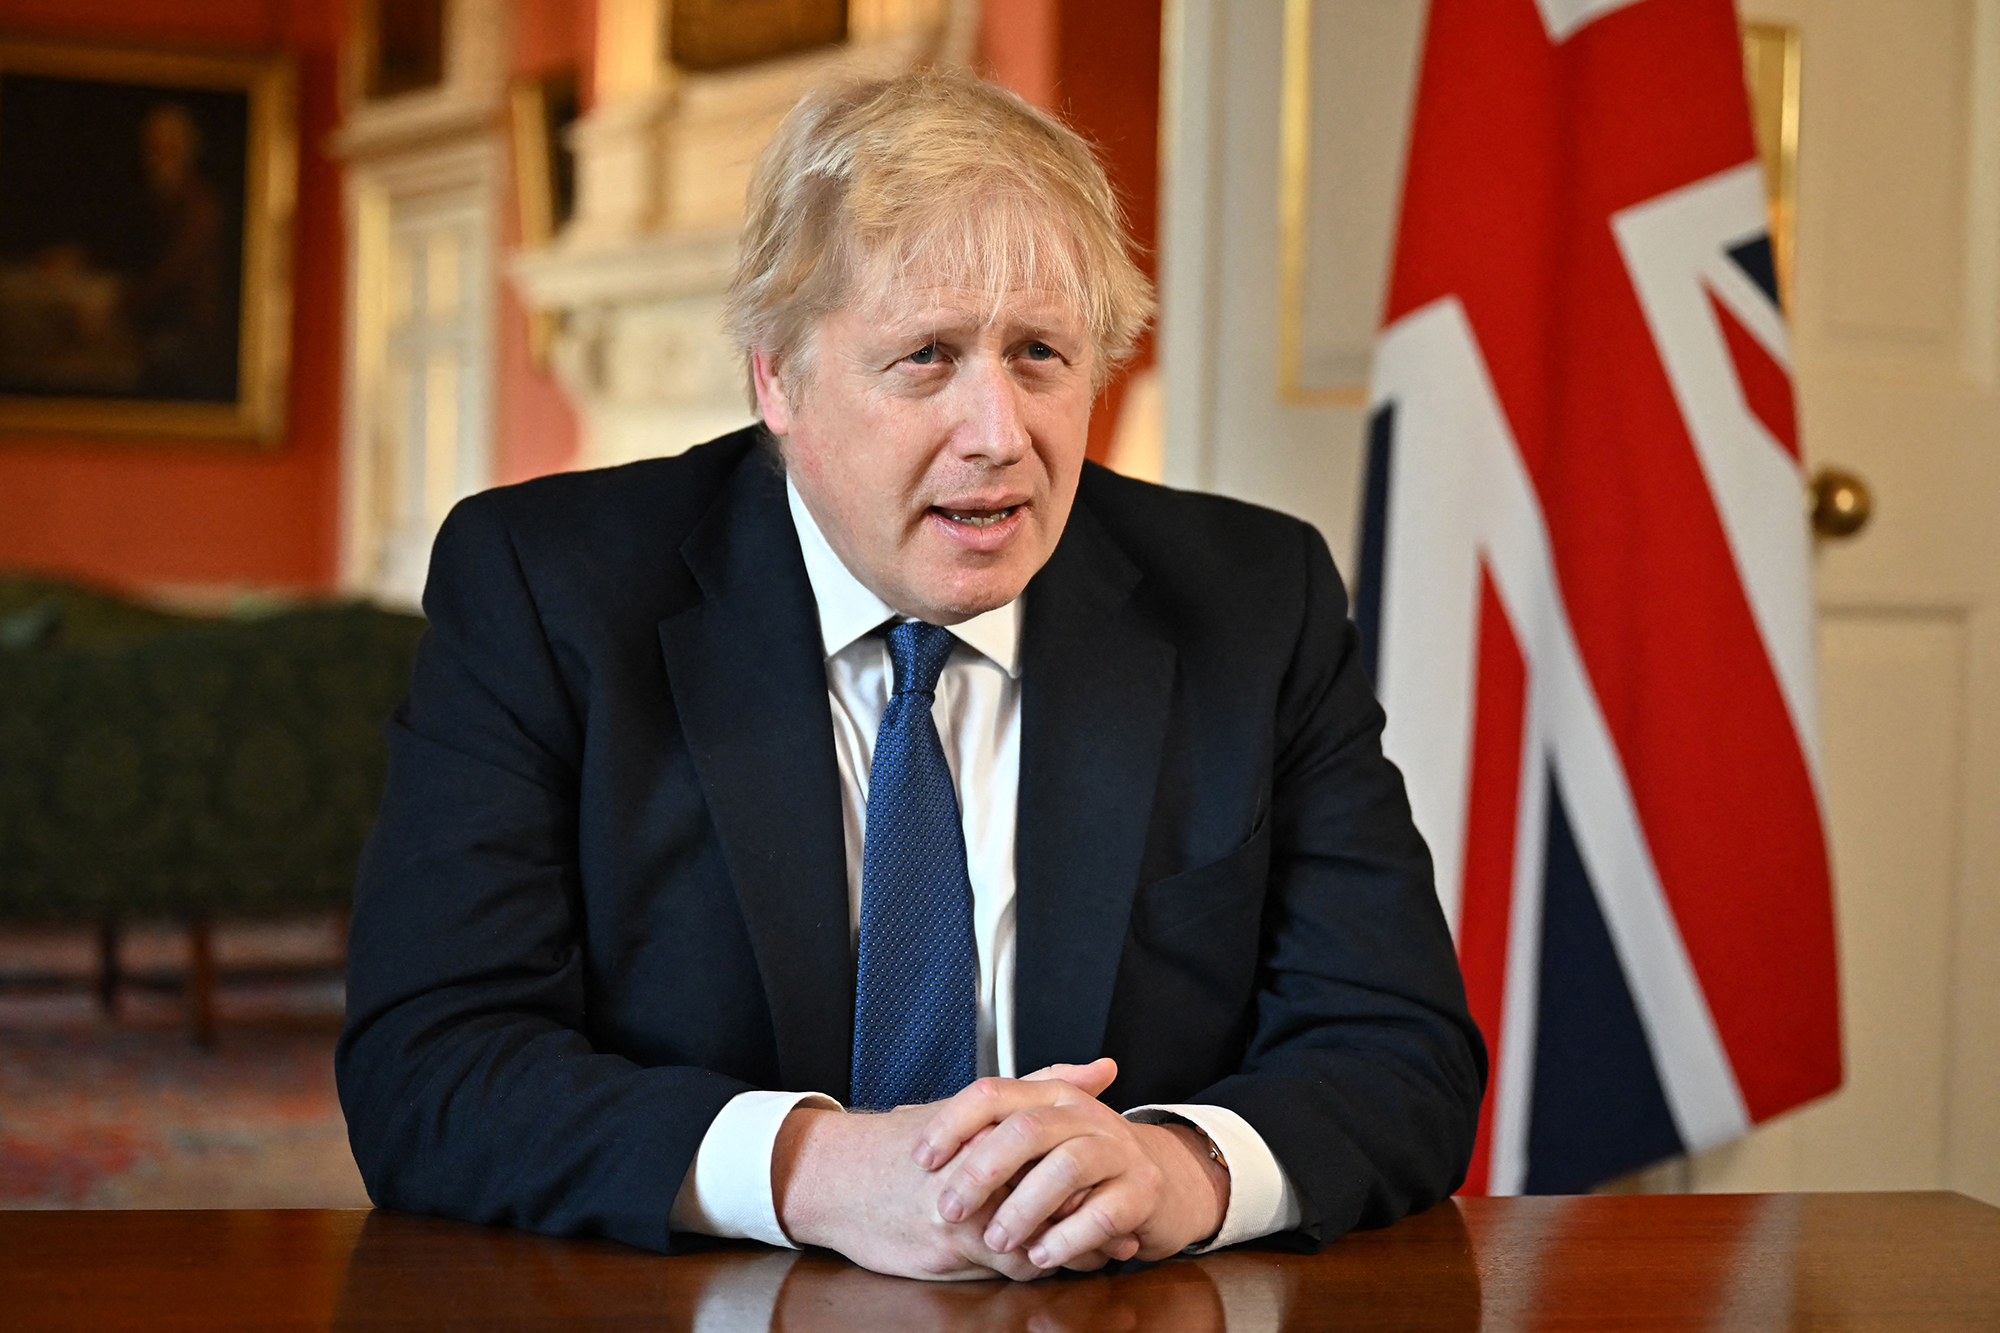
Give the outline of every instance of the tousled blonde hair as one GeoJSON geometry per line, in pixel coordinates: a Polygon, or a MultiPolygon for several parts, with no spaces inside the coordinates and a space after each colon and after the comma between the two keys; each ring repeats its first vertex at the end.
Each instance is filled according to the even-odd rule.
{"type": "Polygon", "coordinates": [[[748,216],[727,300],[725,324],[746,355],[760,347],[793,386],[811,377],[812,331],[820,318],[852,300],[865,284],[888,296],[904,277],[991,293],[996,306],[1008,290],[1049,289],[1082,317],[1089,332],[1097,386],[1126,358],[1153,311],[1153,287],[1134,261],[1117,197],[1091,148],[1075,131],[1011,93],[962,71],[929,67],[893,78],[834,81],[811,91],[789,112],[756,166],[748,194],[748,216]]]}

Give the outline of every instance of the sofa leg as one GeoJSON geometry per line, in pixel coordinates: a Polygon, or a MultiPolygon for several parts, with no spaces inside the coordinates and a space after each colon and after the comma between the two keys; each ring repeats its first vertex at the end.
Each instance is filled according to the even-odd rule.
{"type": "Polygon", "coordinates": [[[188,1003],[191,1032],[194,1041],[199,1047],[210,1048],[215,1044],[214,996],[216,980],[211,919],[204,913],[192,918],[189,923],[188,1003]]]}
{"type": "Polygon", "coordinates": [[[119,950],[119,929],[115,918],[107,916],[99,920],[97,936],[98,965],[97,980],[97,997],[101,1013],[108,1019],[115,1019],[118,1011],[120,977],[119,950]]]}

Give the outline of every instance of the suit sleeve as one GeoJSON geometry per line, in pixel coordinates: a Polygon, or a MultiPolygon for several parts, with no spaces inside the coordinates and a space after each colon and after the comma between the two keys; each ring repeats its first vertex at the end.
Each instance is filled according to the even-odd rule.
{"type": "Polygon", "coordinates": [[[390,766],[383,804],[361,864],[349,945],[348,1016],[336,1053],[336,1074],[354,1154],[371,1198],[381,1205],[551,1233],[603,1235],[657,1251],[670,1250],[669,1211],[707,1128],[721,1108],[749,1085],[697,1067],[646,1067],[594,1050],[586,1035],[586,994],[579,934],[578,785],[581,727],[498,504],[489,495],[459,505],[436,541],[424,606],[432,624],[419,649],[409,697],[389,724],[390,766]]]}
{"type": "Polygon", "coordinates": [[[1384,716],[1365,673],[1340,579],[1319,533],[1303,525],[1305,608],[1279,698],[1271,807],[1273,845],[1254,1031],[1239,1073],[1188,1099],[1233,1109],[1260,1132],[1298,1190],[1302,1218],[1281,1242],[1313,1249],[1353,1228],[1385,1225],[1447,1197],[1462,1182],[1470,1159],[1487,1069],[1485,1047],[1467,1009],[1451,939],[1437,899],[1429,853],[1413,822],[1400,773],[1381,751],[1384,716]]]}

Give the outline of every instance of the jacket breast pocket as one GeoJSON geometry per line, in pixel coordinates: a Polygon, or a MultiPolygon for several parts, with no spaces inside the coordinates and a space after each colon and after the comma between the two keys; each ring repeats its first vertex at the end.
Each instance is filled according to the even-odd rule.
{"type": "Polygon", "coordinates": [[[1156,941],[1169,934],[1180,935],[1201,923],[1217,926],[1241,916],[1259,917],[1268,879],[1271,845],[1270,819],[1268,812],[1245,842],[1220,859],[1142,886],[1135,898],[1132,920],[1133,932],[1143,941],[1156,941]]]}

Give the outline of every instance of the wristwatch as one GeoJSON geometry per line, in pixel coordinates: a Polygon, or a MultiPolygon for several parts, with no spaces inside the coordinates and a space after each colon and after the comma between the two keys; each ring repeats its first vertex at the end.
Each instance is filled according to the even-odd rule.
{"type": "Polygon", "coordinates": [[[1210,1158],[1228,1174],[1229,1165],[1223,1152],[1213,1139],[1198,1125],[1183,1118],[1178,1122],[1186,1125],[1199,1135],[1206,1147],[1210,1158]]]}

